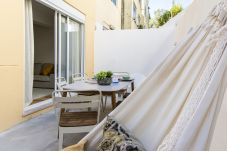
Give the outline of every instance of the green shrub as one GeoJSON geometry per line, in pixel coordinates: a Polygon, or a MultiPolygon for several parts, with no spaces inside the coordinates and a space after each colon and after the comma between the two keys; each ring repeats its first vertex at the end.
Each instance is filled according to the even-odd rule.
{"type": "Polygon", "coordinates": [[[182,6],[179,4],[175,4],[175,6],[174,4],[170,10],[171,16],[174,17],[175,16],[183,10],[182,6]]]}
{"type": "Polygon", "coordinates": [[[100,71],[100,72],[95,75],[97,76],[95,76],[97,80],[102,80],[106,78],[111,78],[113,74],[111,71],[106,71],[108,72],[104,71],[100,71]]]}
{"type": "Polygon", "coordinates": [[[162,12],[161,16],[157,18],[157,19],[159,26],[161,26],[165,24],[171,17],[171,15],[170,11],[166,10],[162,12]]]}
{"type": "Polygon", "coordinates": [[[150,19],[150,26],[153,27],[157,28],[163,25],[167,22],[172,18],[182,11],[183,9],[181,5],[179,4],[175,4],[175,6],[174,4],[170,10],[158,9],[156,10],[154,14],[155,16],[155,17],[150,19]]]}

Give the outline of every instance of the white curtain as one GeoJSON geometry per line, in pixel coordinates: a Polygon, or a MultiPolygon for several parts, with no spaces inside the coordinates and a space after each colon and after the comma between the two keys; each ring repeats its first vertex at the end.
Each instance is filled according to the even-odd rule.
{"type": "MultiPolygon", "coordinates": [[[[217,5],[212,11],[204,23],[188,35],[159,66],[143,83],[140,87],[135,90],[122,104],[109,114],[113,116],[130,130],[143,144],[148,151],[208,151],[214,128],[216,119],[223,99],[227,83],[227,24],[227,3],[226,0],[217,5]]],[[[102,127],[105,121],[104,119],[100,124],[89,133],[83,140],[87,140],[86,149],[93,150],[102,136],[102,127]]]]}
{"type": "Polygon", "coordinates": [[[27,106],[31,104],[32,100],[33,83],[33,79],[34,53],[34,38],[33,23],[33,19],[32,4],[32,0],[25,0],[25,106],[27,106]]]}

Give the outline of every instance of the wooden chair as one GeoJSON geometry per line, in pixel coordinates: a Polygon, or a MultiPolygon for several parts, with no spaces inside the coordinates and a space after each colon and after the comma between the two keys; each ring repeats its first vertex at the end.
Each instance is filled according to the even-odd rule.
{"type": "Polygon", "coordinates": [[[88,77],[86,73],[74,73],[76,74],[72,74],[72,81],[74,82],[88,79],[88,77]]]}
{"type": "MultiPolygon", "coordinates": [[[[101,92],[97,91],[93,91],[91,92],[96,92],[96,95],[88,96],[78,95],[76,96],[62,97],[55,94],[62,93],[72,93],[70,92],[77,93],[74,91],[56,91],[54,92],[53,93],[53,99],[55,107],[60,109],[60,112],[58,118],[57,118],[59,122],[59,150],[61,150],[63,145],[63,135],[66,133],[81,133],[88,132],[94,128],[99,122],[100,110],[100,104],[102,95],[101,92]],[[93,108],[92,109],[91,111],[85,110],[89,108],[93,108]],[[85,109],[82,112],[81,109],[85,109]],[[65,111],[68,110],[67,112],[65,111]]],[[[90,94],[91,91],[87,92],[90,94]]]]}

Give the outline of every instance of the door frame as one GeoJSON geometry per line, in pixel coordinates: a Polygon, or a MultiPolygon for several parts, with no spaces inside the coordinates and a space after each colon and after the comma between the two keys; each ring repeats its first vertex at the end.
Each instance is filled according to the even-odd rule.
{"type": "MultiPolygon", "coordinates": [[[[58,40],[59,35],[58,34],[57,29],[58,31],[58,22],[57,24],[58,18],[57,20],[58,15],[57,14],[59,13],[63,15],[67,16],[79,23],[80,23],[81,27],[81,55],[82,53],[81,60],[81,71],[83,74],[85,67],[85,62],[84,64],[85,57],[84,59],[85,49],[84,44],[85,39],[84,35],[85,29],[84,31],[85,15],[83,14],[75,8],[71,6],[62,0],[36,0],[37,2],[42,4],[47,7],[53,10],[55,10],[54,20],[54,26],[55,30],[54,35],[54,43],[55,55],[54,53],[55,61],[55,80],[57,77],[58,72],[56,67],[58,64],[58,59],[55,59],[59,57],[57,53],[59,45],[58,40]]],[[[53,105],[53,101],[48,99],[48,100],[32,105],[26,106],[23,107],[23,111],[22,116],[25,116],[44,109],[49,107],[53,105]]],[[[56,89],[56,81],[55,83],[55,91],[56,89]]],[[[25,104],[24,101],[23,99],[23,104],[25,104]]]]}

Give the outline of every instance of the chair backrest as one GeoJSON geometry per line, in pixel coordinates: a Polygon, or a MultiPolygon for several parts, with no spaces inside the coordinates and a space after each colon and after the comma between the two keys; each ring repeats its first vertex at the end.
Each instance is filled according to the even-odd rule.
{"type": "Polygon", "coordinates": [[[58,91],[59,90],[63,90],[63,88],[61,88],[67,84],[67,83],[64,77],[59,77],[61,78],[56,78],[56,83],[58,91]]]}
{"type": "Polygon", "coordinates": [[[74,73],[76,74],[72,74],[72,81],[74,82],[84,80],[86,80],[88,76],[87,75],[86,73],[74,73]]]}
{"type": "Polygon", "coordinates": [[[102,94],[101,92],[96,90],[92,90],[84,92],[82,93],[84,94],[88,93],[89,94],[93,93],[95,95],[78,95],[62,97],[62,96],[57,94],[62,93],[78,93],[77,91],[59,90],[55,91],[54,91],[52,95],[54,104],[56,108],[65,109],[81,109],[96,108],[98,113],[97,116],[97,122],[99,122],[100,110],[100,106],[101,102],[102,94]]]}

